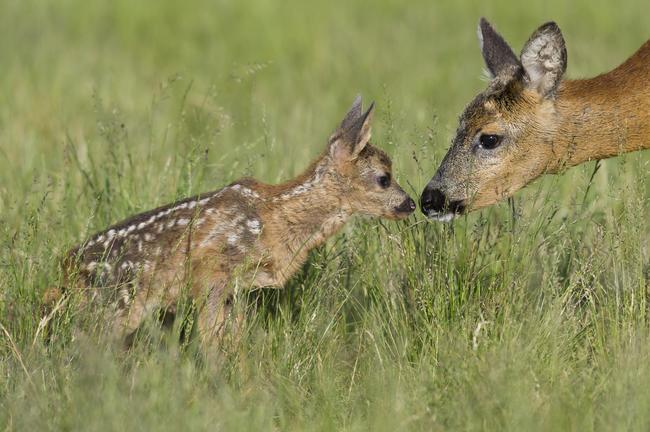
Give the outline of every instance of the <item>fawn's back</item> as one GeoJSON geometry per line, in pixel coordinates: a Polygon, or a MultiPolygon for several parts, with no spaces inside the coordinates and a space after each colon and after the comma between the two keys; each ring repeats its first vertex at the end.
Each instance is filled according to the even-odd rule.
{"type": "MultiPolygon", "coordinates": [[[[211,271],[217,273],[230,273],[246,259],[261,264],[261,247],[257,246],[263,226],[258,214],[259,194],[241,183],[235,183],[223,189],[180,201],[134,216],[95,235],[86,242],[70,251],[68,258],[68,267],[77,271],[78,284],[91,289],[90,296],[123,302],[126,307],[133,294],[135,280],[140,287],[166,289],[168,302],[174,301],[183,285],[187,284],[191,274],[185,272],[199,269],[203,262],[209,261],[211,271]]],[[[274,284],[270,277],[262,270],[257,284],[274,284]]]]}

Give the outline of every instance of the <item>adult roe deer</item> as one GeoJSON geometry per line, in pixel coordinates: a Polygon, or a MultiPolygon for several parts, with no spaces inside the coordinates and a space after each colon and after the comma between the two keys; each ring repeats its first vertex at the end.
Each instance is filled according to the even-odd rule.
{"type": "Polygon", "coordinates": [[[606,158],[650,147],[650,41],[646,42],[636,53],[614,70],[594,78],[581,80],[563,80],[567,59],[564,39],[557,25],[551,21],[539,27],[525,44],[519,58],[486,20],[481,18],[478,33],[484,60],[492,79],[486,90],[478,95],[467,107],[461,117],[455,139],[435,175],[421,193],[421,210],[431,218],[447,221],[462,213],[491,205],[511,195],[544,173],[555,173],[564,168],[592,160],[606,158]]]}
{"type": "MultiPolygon", "coordinates": [[[[337,232],[353,214],[360,213],[394,219],[404,219],[416,209],[415,203],[391,177],[391,161],[383,151],[370,144],[373,104],[364,114],[361,107],[361,97],[357,98],[338,129],[329,139],[326,150],[299,177],[279,185],[263,184],[251,178],[244,178],[222,189],[179,201],[129,218],[94,235],[67,254],[63,262],[64,288],[81,290],[82,305],[93,304],[108,305],[108,317],[114,337],[123,341],[138,328],[145,317],[156,309],[173,309],[184,291],[197,303],[198,315],[197,326],[201,343],[209,347],[215,339],[232,307],[233,286],[256,288],[283,285],[305,262],[309,251],[337,232]]],[[[45,295],[52,301],[59,293],[55,290],[45,295]]]]}

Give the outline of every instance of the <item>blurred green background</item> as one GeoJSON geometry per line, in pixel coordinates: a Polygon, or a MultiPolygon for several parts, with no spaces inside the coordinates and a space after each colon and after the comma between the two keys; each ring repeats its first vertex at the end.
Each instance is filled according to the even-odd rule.
{"type": "Polygon", "coordinates": [[[102,334],[77,335],[74,330],[79,314],[68,310],[57,323],[50,344],[39,327],[41,293],[58,279],[57,258],[69,247],[112,222],[190,194],[214,189],[247,174],[272,183],[297,175],[320,151],[357,93],[378,104],[373,139],[393,157],[396,177],[415,198],[435,171],[452,138],[463,107],[485,86],[476,32],[479,17],[486,16],[518,52],[529,35],[546,20],[557,21],[567,42],[569,78],[590,77],[624,62],[650,35],[646,1],[357,1],[155,1],[3,0],[0,4],[0,348],[0,419],[6,430],[256,430],[647,430],[650,422],[650,358],[647,315],[649,215],[648,187],[649,155],[637,153],[603,162],[594,176],[594,162],[534,183],[513,200],[445,225],[426,221],[418,214],[402,224],[359,219],[311,257],[307,266],[284,290],[261,294],[254,302],[244,339],[226,350],[222,365],[205,365],[195,347],[177,344],[179,325],[171,336],[153,326],[142,331],[142,342],[127,354],[104,345],[102,334]]]}

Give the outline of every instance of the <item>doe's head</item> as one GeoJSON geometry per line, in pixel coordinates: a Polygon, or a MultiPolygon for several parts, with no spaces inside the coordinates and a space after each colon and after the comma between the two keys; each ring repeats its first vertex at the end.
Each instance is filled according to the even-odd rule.
{"type": "Polygon", "coordinates": [[[530,36],[518,58],[506,42],[483,17],[479,24],[478,34],[482,52],[491,80],[486,90],[476,96],[460,117],[457,132],[452,144],[436,173],[423,191],[421,198],[422,211],[431,218],[447,221],[462,213],[488,206],[508,197],[544,172],[553,163],[552,146],[553,134],[557,129],[556,94],[567,64],[565,42],[558,26],[552,22],[542,25],[530,36]]]}
{"type": "Polygon", "coordinates": [[[329,139],[327,151],[333,166],[333,175],[343,196],[342,198],[354,212],[393,219],[404,219],[416,209],[416,204],[393,178],[391,160],[384,151],[370,144],[371,132],[371,125],[374,109],[374,103],[363,113],[361,97],[357,96],[352,106],[339,127],[329,139]]]}

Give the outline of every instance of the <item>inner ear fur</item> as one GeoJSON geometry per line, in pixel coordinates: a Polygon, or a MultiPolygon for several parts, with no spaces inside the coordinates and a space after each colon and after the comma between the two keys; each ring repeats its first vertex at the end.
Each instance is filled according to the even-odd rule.
{"type": "Polygon", "coordinates": [[[541,96],[546,97],[554,94],[566,70],[567,64],[567,54],[565,42],[561,32],[558,26],[555,22],[548,22],[539,27],[531,36],[524,46],[521,53],[521,62],[525,71],[527,84],[529,88],[538,92],[541,96]]]}

